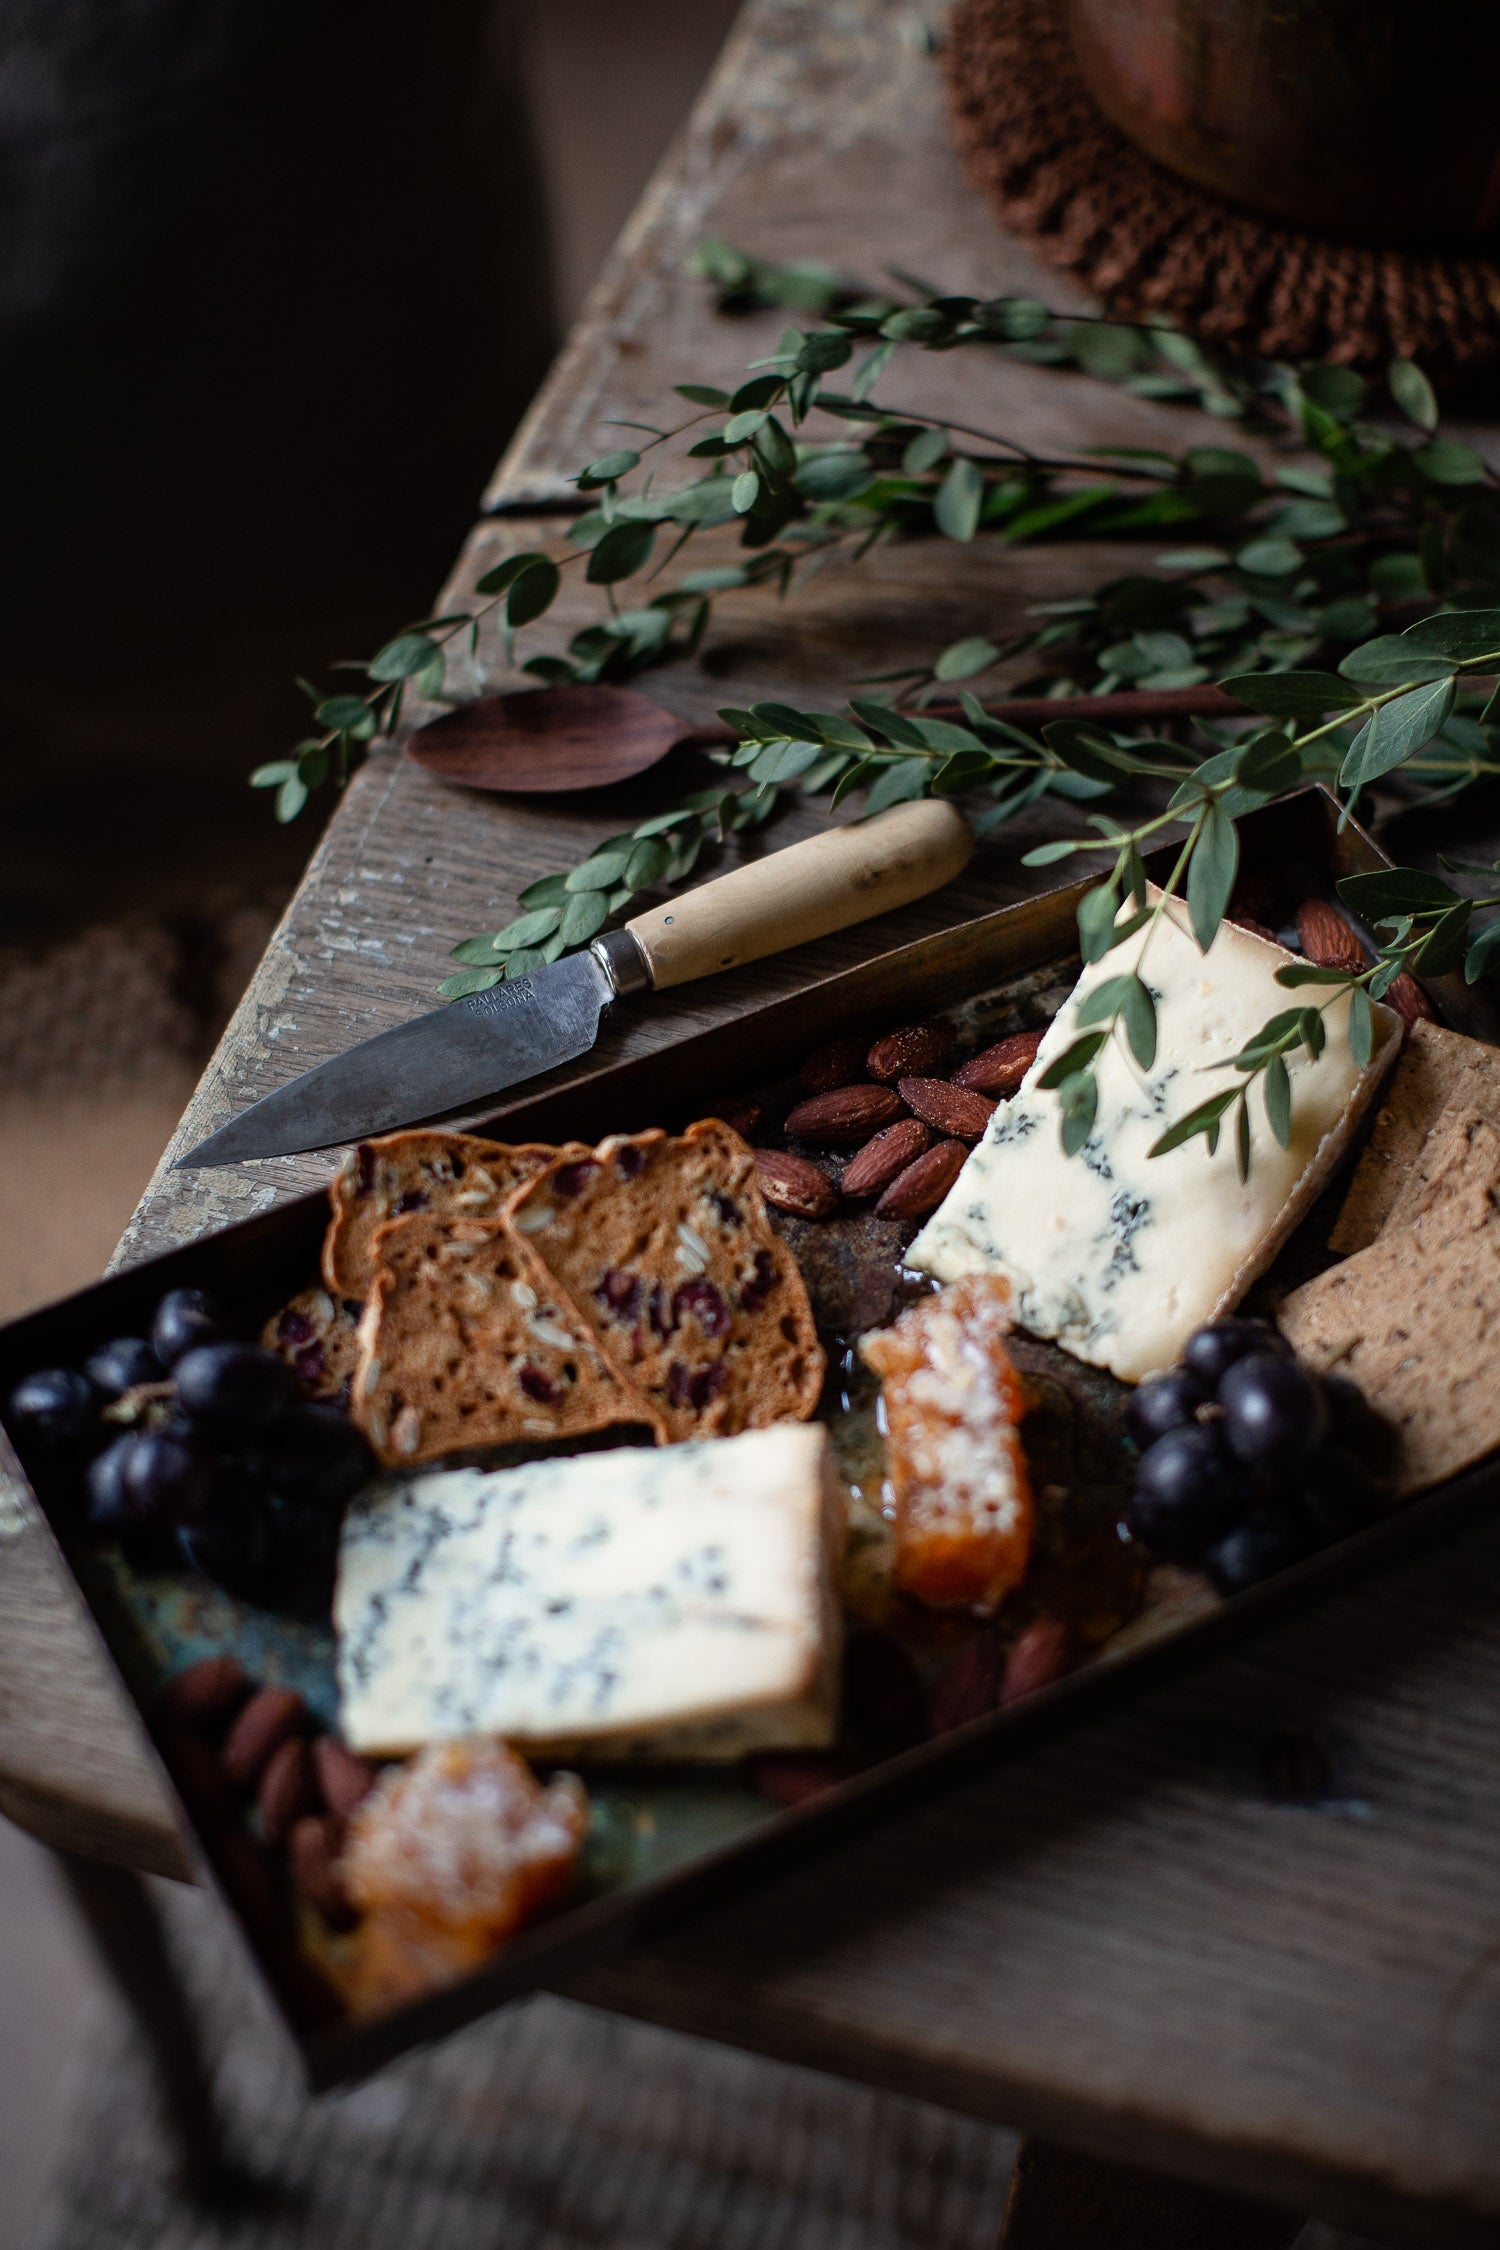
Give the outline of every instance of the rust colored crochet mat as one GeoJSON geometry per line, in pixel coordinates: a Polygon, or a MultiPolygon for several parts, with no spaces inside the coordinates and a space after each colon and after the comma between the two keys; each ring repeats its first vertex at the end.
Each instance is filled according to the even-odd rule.
{"type": "Polygon", "coordinates": [[[1002,226],[1033,241],[1041,256],[1074,272],[1115,311],[1138,318],[1164,314],[1205,340],[1291,362],[1326,358],[1359,366],[1380,367],[1394,356],[1411,357],[1449,385],[1471,378],[1500,361],[1500,262],[1486,257],[1389,250],[1311,236],[1240,212],[1159,168],[1098,113],[1085,90],[1055,0],[959,0],[951,21],[947,58],[954,137],[971,179],[986,193],[1002,226]]]}

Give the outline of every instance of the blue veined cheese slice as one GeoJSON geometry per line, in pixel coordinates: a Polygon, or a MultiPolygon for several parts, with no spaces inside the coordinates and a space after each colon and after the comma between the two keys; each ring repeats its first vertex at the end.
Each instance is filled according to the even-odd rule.
{"type": "Polygon", "coordinates": [[[1349,1053],[1347,994],[1325,1010],[1326,1047],[1315,1061],[1303,1051],[1289,1063],[1293,1094],[1292,1143],[1283,1151],[1267,1125],[1259,1085],[1251,1092],[1251,1176],[1239,1181],[1232,1128],[1211,1157],[1202,1138],[1153,1160],[1147,1152],[1169,1125],[1239,1076],[1213,1070],[1238,1052],[1266,1020],[1295,1004],[1299,994],[1275,983],[1275,971],[1295,956],[1225,921],[1206,955],[1198,948],[1183,903],[1173,900],[1154,930],[1140,973],[1156,998],[1157,1061],[1143,1072],[1118,1038],[1097,1059],[1099,1102],[1094,1130],[1077,1156],[1062,1153],[1058,1097],[1036,1083],[1079,1033],[1078,1008],[1100,982],[1132,964],[1138,948],[1131,944],[1086,969],[1050,1028],[1018,1095],[998,1108],[946,1199],[912,1243],[908,1263],[944,1281],[987,1269],[1011,1280],[1019,1324],[1132,1382],[1174,1363],[1193,1328],[1230,1310],[1287,1237],[1327,1178],[1399,1045],[1400,1025],[1392,1011],[1377,1006],[1375,1055],[1362,1071],[1349,1053]]]}
{"type": "Polygon", "coordinates": [[[722,1440],[577,1455],[499,1471],[460,1469],[376,1484],[351,1505],[343,1531],[335,1607],[342,1732],[359,1752],[399,1755],[433,1739],[488,1733],[542,1755],[730,1759],[756,1749],[826,1747],[836,1730],[841,1623],[836,1589],[844,1532],[844,1497],[821,1425],[780,1425],[722,1440]]]}

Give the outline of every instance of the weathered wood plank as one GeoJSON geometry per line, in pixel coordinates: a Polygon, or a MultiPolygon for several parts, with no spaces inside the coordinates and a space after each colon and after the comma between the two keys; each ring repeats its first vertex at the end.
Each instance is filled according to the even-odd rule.
{"type": "MultiPolygon", "coordinates": [[[[1121,2161],[1158,2162],[1214,2185],[1381,2224],[1420,2209],[1423,2240],[1492,2241],[1500,2222],[1500,2162],[1489,2101],[1500,2053],[1495,1886],[1500,1814],[1489,1777],[1500,1677],[1500,1540],[1487,1533],[1302,1619],[1125,1716],[928,1806],[580,1980],[579,1993],[616,2007],[1019,2122],[1121,2161]],[[1267,1793],[1263,1754],[1278,1731],[1305,1750],[1310,1729],[1332,1767],[1329,1788],[1308,1803],[1267,1793]]],[[[558,540],[557,517],[525,518],[607,439],[608,416],[657,409],[673,379],[734,374],[778,323],[712,321],[681,261],[706,227],[769,255],[832,255],[868,273],[897,262],[951,283],[1066,297],[964,194],[944,145],[921,11],[884,0],[756,0],[684,144],[655,185],[490,494],[507,516],[478,530],[452,582],[461,591],[504,541],[558,540]]],[[[426,1003],[455,938],[497,921],[520,886],[643,810],[653,783],[581,809],[460,796],[383,753],[352,787],[182,1128],[190,1138],[296,1070],[426,1003]]],[[[726,605],[700,666],[656,675],[650,689],[685,712],[767,691],[831,701],[855,671],[1018,614],[1026,602],[1097,576],[1099,556],[1082,548],[1012,556],[935,547],[884,552],[858,575],[835,568],[796,616],[754,599],[726,605]]],[[[151,1777],[36,1537],[11,1519],[0,1562],[0,1803],[57,1840],[167,1866],[173,1845],[151,1777]]],[[[1080,380],[958,357],[923,363],[921,400],[964,403],[1049,447],[1145,441],[1180,419],[1080,380]]],[[[254,1210],[320,1177],[320,1160],[288,1160],[231,1174],[159,1174],[121,1251],[134,1258],[254,1210]]],[[[629,1053],[793,985],[806,966],[793,958],[673,999],[620,1031],[629,1053]]],[[[1020,877],[1001,849],[947,899],[816,950],[828,964],[1011,894],[1020,877]]]]}
{"type": "Polygon", "coordinates": [[[1283,1625],[1132,1708],[882,1826],[799,1870],[579,1977],[577,1996],[931,2099],[1128,2162],[1428,2244],[1500,2239],[1500,2143],[1493,2129],[1493,2090],[1500,2067],[1500,1799],[1492,1785],[1494,1714],[1500,1706],[1500,1533],[1493,1526],[1283,1625]]]}
{"type": "MultiPolygon", "coordinates": [[[[705,319],[703,286],[687,271],[691,254],[707,233],[771,260],[815,259],[882,287],[897,268],[958,292],[1033,295],[1065,311],[1092,309],[1076,285],[995,228],[982,201],[964,187],[946,133],[941,77],[929,49],[940,40],[947,9],[942,0],[751,0],[674,156],[652,183],[585,307],[556,370],[492,480],[486,506],[518,509],[571,495],[567,477],[619,439],[612,416],[661,424],[678,381],[728,382],[779,335],[788,316],[774,312],[728,320],[705,319]]],[[[1012,429],[1039,453],[1074,455],[1081,442],[1152,445],[1189,426],[1182,414],[1070,376],[980,354],[928,355],[886,378],[880,396],[927,411],[948,410],[985,428],[1012,429]]],[[[1223,442],[1223,423],[1192,418],[1202,440],[1223,442]]]]}

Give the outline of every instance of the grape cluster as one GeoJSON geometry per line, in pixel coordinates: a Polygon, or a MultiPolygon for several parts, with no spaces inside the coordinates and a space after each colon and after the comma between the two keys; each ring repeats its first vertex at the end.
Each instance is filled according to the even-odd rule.
{"type": "Polygon", "coordinates": [[[1141,1453],[1127,1515],[1131,1530],[1165,1559],[1200,1567],[1222,1594],[1237,1592],[1375,1519],[1384,1502],[1373,1464],[1381,1456],[1384,1428],[1353,1381],[1334,1373],[1319,1379],[1300,1365],[1279,1332],[1259,1320],[1223,1319],[1193,1333],[1176,1367],[1141,1384],[1131,1399],[1126,1422],[1141,1453]]]}
{"type": "Polygon", "coordinates": [[[94,1530],[117,1541],[137,1567],[161,1567],[178,1556],[229,1591],[270,1606],[295,1609],[326,1603],[334,1574],[341,1508],[372,1472],[364,1438],[336,1407],[304,1401],[296,1375],[279,1356],[230,1337],[216,1304],[202,1290],[178,1288],[160,1300],[149,1337],[117,1337],[90,1355],[82,1369],[52,1367],[22,1379],[10,1396],[9,1425],[26,1454],[81,1477],[86,1520],[94,1530]],[[137,1426],[121,1431],[114,1407],[135,1393],[137,1426]]]}

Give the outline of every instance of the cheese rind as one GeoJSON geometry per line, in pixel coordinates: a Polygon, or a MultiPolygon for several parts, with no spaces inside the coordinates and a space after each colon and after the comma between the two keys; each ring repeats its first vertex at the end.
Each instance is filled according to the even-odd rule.
{"type": "Polygon", "coordinates": [[[1211,1156],[1201,1138],[1155,1160],[1148,1151],[1169,1125],[1225,1085],[1243,1082],[1222,1068],[1267,1020],[1296,1002],[1274,973],[1294,955],[1226,921],[1206,956],[1196,945],[1184,906],[1173,900],[1155,928],[1141,971],[1157,1002],[1157,1060],[1144,1072],[1116,1039],[1097,1058],[1098,1106],[1095,1128],[1077,1156],[1062,1153],[1059,1100],[1037,1082],[1080,1033],[1079,1008],[1098,985],[1131,963],[1133,949],[1087,967],[1050,1029],[1017,1096],[999,1107],[948,1196],[911,1245],[909,1263],[945,1281],[986,1269],[1004,1274],[1014,1287],[1018,1324],[1131,1381],[1173,1364],[1192,1329],[1230,1309],[1291,1231],[1326,1178],[1399,1043],[1399,1024],[1391,1011],[1377,1007],[1375,1059],[1362,1070],[1349,1053],[1347,994],[1324,1009],[1325,1049],[1315,1060],[1302,1050],[1288,1062],[1293,1098],[1291,1145],[1283,1150],[1269,1129],[1259,1086],[1250,1096],[1251,1161],[1248,1181],[1239,1181],[1232,1128],[1211,1156]]]}
{"type": "Polygon", "coordinates": [[[335,1609],[343,1734],[361,1752],[399,1754],[435,1738],[490,1733],[544,1755],[726,1760],[752,1749],[825,1746],[835,1734],[839,1625],[835,1583],[842,1542],[843,1501],[821,1425],[785,1425],[724,1440],[584,1455],[500,1471],[456,1470],[376,1486],[354,1502],[344,1526],[335,1609]]]}

